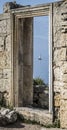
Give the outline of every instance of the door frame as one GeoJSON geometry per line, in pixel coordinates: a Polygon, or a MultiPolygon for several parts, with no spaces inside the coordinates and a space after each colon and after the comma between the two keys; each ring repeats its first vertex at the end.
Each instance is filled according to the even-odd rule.
{"type": "MultiPolygon", "coordinates": [[[[49,113],[53,113],[53,79],[52,72],[53,74],[52,65],[52,52],[53,36],[53,5],[52,3],[50,4],[46,4],[35,6],[31,7],[33,6],[28,6],[16,9],[12,9],[11,12],[11,26],[12,30],[11,28],[12,32],[12,48],[15,46],[16,48],[17,41],[17,37],[18,33],[17,29],[18,30],[19,19],[29,18],[38,16],[49,16],[49,113]]],[[[18,66],[15,65],[17,64],[16,62],[14,67],[13,65],[13,80],[12,95],[13,102],[14,106],[16,103],[18,107],[18,83],[16,81],[18,78],[18,73],[17,75],[18,70],[18,66]],[[15,102],[14,98],[14,94],[17,93],[16,100],[15,102]],[[16,77],[14,75],[15,73],[16,77]]],[[[14,60],[17,62],[17,59],[18,57],[15,57],[16,50],[14,50],[12,49],[12,58],[13,56],[12,61],[14,66],[14,60]],[[15,59],[16,58],[16,61],[15,59]]]]}

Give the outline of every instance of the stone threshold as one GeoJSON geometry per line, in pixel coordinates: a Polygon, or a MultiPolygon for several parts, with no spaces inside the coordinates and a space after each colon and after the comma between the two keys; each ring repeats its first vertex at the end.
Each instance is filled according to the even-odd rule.
{"type": "Polygon", "coordinates": [[[39,109],[35,108],[21,107],[17,107],[15,108],[16,110],[24,119],[29,120],[33,122],[33,121],[38,123],[42,125],[48,125],[52,124],[52,114],[50,114],[48,110],[39,109]]]}

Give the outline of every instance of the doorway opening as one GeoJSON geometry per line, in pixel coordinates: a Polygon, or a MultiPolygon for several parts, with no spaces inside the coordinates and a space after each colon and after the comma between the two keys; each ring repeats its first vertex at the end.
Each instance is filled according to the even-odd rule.
{"type": "Polygon", "coordinates": [[[48,109],[49,109],[49,34],[48,36],[49,32],[49,16],[40,16],[38,17],[34,17],[33,28],[33,106],[37,108],[48,109]]]}
{"type": "MultiPolygon", "coordinates": [[[[45,101],[45,99],[48,99],[48,107],[46,107],[47,105],[43,107],[43,105],[41,108],[46,109],[48,109],[49,106],[49,112],[52,113],[53,109],[53,96],[52,91],[53,93],[52,84],[52,44],[53,40],[52,39],[53,30],[52,21],[53,23],[52,14],[52,7],[51,5],[50,10],[48,6],[48,11],[47,13],[42,6],[41,9],[43,9],[41,13],[41,10],[38,11],[38,7],[36,7],[36,14],[34,9],[33,11],[33,8],[30,8],[30,13],[28,9],[25,16],[25,12],[24,11],[22,16],[22,12],[18,18],[18,14],[16,17],[14,29],[14,33],[13,38],[14,36],[14,41],[12,42],[15,42],[13,47],[14,51],[14,57],[13,64],[14,68],[13,77],[13,83],[14,89],[13,87],[14,99],[13,98],[15,107],[16,106],[27,107],[34,106],[40,108],[40,104],[39,105],[39,106],[34,105],[34,94],[33,94],[35,90],[33,91],[34,86],[33,84],[34,78],[42,78],[42,79],[46,85],[49,84],[49,87],[47,87],[49,92],[48,94],[48,98],[45,98],[45,96],[43,101],[45,101]],[[33,46],[33,41],[37,41],[33,37],[39,37],[36,35],[35,30],[35,28],[40,32],[40,35],[38,34],[41,40],[38,38],[38,42],[39,40],[40,42],[41,43],[37,42],[41,45],[36,46],[38,47],[36,48],[41,48],[38,46],[41,46],[43,50],[40,52],[41,51],[38,51],[39,53],[35,59],[36,61],[36,58],[39,63],[38,62],[37,69],[38,69],[42,63],[43,62],[44,62],[44,69],[42,65],[42,69],[39,69],[41,72],[42,70],[42,75],[40,75],[41,73],[37,76],[35,76],[34,69],[35,69],[34,66],[34,55],[35,47],[33,46]],[[38,23],[33,29],[33,22],[35,26],[35,23],[36,19],[39,19],[41,16],[41,20],[38,20],[39,22],[42,21],[43,23],[40,24],[39,27],[38,26],[38,23]],[[42,42],[43,40],[47,38],[47,41],[48,41],[48,37],[49,37],[49,44],[45,40],[43,44],[42,42]],[[50,53],[46,54],[48,55],[48,58],[45,54],[46,50],[50,53]],[[48,44],[47,49],[46,49],[45,44],[48,44]],[[46,65],[45,67],[45,62],[49,64],[46,65]],[[40,31],[41,27],[42,28],[42,32],[41,33],[41,29],[40,31]],[[41,54],[41,52],[43,52],[44,55],[41,54]],[[48,32],[48,26],[49,28],[49,33],[48,32]],[[45,73],[46,73],[48,75],[46,76],[45,73]],[[49,23],[49,25],[47,24],[45,23],[49,23]],[[45,33],[43,33],[44,31],[45,29],[45,33]],[[47,67],[49,68],[45,69],[47,67]],[[45,70],[46,70],[48,71],[46,72],[45,70]],[[44,25],[43,27],[41,26],[44,25]],[[38,27],[38,29],[36,28],[37,27],[38,27]],[[45,76],[47,77],[46,79],[45,76]],[[46,21],[45,19],[46,17],[46,21]],[[34,47],[34,51],[33,49],[34,47]],[[44,18],[44,21],[43,20],[44,18]],[[47,33],[47,36],[46,34],[47,33]],[[47,61],[48,59],[48,62],[47,61]]],[[[37,44],[38,43],[34,43],[35,46],[35,44],[38,45],[37,44]]],[[[37,89],[38,89],[37,85],[36,88],[37,89]]],[[[41,86],[40,89],[42,88],[41,86]]],[[[35,97],[37,96],[36,94],[35,97]]],[[[41,94],[40,96],[42,96],[41,94]]],[[[39,71],[38,72],[39,74],[39,71]]],[[[47,94],[47,91],[46,92],[47,94]]],[[[39,96],[39,93],[38,94],[39,96]]]]}

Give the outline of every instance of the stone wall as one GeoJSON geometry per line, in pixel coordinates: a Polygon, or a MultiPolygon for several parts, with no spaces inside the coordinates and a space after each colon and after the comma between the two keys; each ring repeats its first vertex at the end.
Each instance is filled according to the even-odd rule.
{"type": "Polygon", "coordinates": [[[61,93],[60,108],[60,117],[61,127],[63,128],[67,128],[67,1],[66,1],[62,4],[61,9],[61,16],[60,14],[61,22],[61,42],[65,51],[64,50],[64,54],[65,58],[63,59],[63,63],[61,67],[61,74],[62,72],[61,78],[62,82],[61,93]]]}
{"type": "Polygon", "coordinates": [[[60,10],[61,2],[60,4],[58,3],[54,3],[53,6],[53,81],[54,95],[54,118],[60,118],[60,91],[62,82],[61,77],[61,69],[60,71],[61,67],[62,63],[63,65],[63,59],[65,59],[65,50],[62,46],[61,40],[61,36],[60,21],[61,23],[60,18],[60,10]]]}
{"type": "Polygon", "coordinates": [[[10,103],[11,99],[11,34],[10,21],[11,23],[10,18],[10,14],[6,13],[8,14],[0,14],[0,92],[4,92],[7,91],[6,101],[8,101],[6,103],[8,104],[9,101],[10,103]]]}
{"type": "MultiPolygon", "coordinates": [[[[15,28],[11,28],[11,13],[13,13],[9,10],[12,9],[11,7],[5,10],[6,5],[4,8],[4,12],[6,13],[0,15],[0,94],[1,92],[3,93],[7,91],[6,102],[7,105],[14,101],[15,102],[15,106],[22,106],[24,103],[24,106],[28,106],[32,104],[33,98],[33,89],[32,85],[33,65],[33,41],[32,43],[33,36],[32,38],[33,30],[33,17],[32,12],[29,12],[32,7],[30,9],[27,7],[30,10],[24,10],[28,12],[24,12],[26,13],[31,13],[32,17],[24,18],[21,20],[20,21],[20,25],[18,22],[19,20],[20,19],[16,18],[20,16],[14,17],[16,19],[13,19],[14,24],[13,27],[15,28]],[[19,32],[19,25],[21,27],[21,23],[23,23],[22,28],[20,33],[19,32]],[[21,33],[23,32],[23,37],[22,37],[21,33]],[[13,42],[11,39],[13,35],[13,42]],[[21,36],[18,35],[18,32],[20,34],[21,36]],[[12,44],[12,42],[13,43],[13,47],[12,44]],[[22,46],[22,50],[21,48],[22,46]],[[22,57],[23,55],[23,59],[22,57]],[[22,68],[22,72],[21,70],[22,68]],[[22,79],[21,77],[22,75],[22,79]]],[[[58,2],[52,4],[52,23],[52,37],[52,50],[53,58],[52,56],[53,62],[52,60],[53,78],[53,109],[54,119],[59,119],[62,128],[67,128],[67,0],[66,1],[58,2]]],[[[22,17],[22,14],[25,15],[22,9],[20,10],[22,11],[17,10],[19,11],[22,17]]],[[[14,12],[13,16],[15,16],[17,14],[14,12]]],[[[43,4],[44,8],[46,7],[43,4]]],[[[7,5],[11,6],[10,4],[7,5]]]]}
{"type": "Polygon", "coordinates": [[[66,111],[67,107],[67,10],[66,12],[67,5],[67,1],[65,2],[61,3],[63,2],[55,3],[53,5],[53,78],[54,94],[54,118],[59,119],[60,119],[60,123],[62,128],[63,128],[67,127],[67,109],[66,111]]]}

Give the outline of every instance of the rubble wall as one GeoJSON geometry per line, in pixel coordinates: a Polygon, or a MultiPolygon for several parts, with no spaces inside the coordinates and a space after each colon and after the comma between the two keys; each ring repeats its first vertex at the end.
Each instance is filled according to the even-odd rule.
{"type": "Polygon", "coordinates": [[[11,23],[10,19],[10,15],[8,12],[7,14],[3,13],[5,14],[0,14],[0,92],[6,92],[5,99],[6,99],[6,103],[9,104],[11,100],[11,60],[12,62],[11,57],[11,27],[10,23],[11,23]]]}
{"type": "Polygon", "coordinates": [[[67,128],[67,108],[66,110],[67,106],[67,12],[66,10],[67,6],[67,2],[57,2],[59,3],[54,3],[53,6],[53,80],[54,96],[54,118],[59,119],[60,121],[61,127],[63,128],[67,128]]]}

